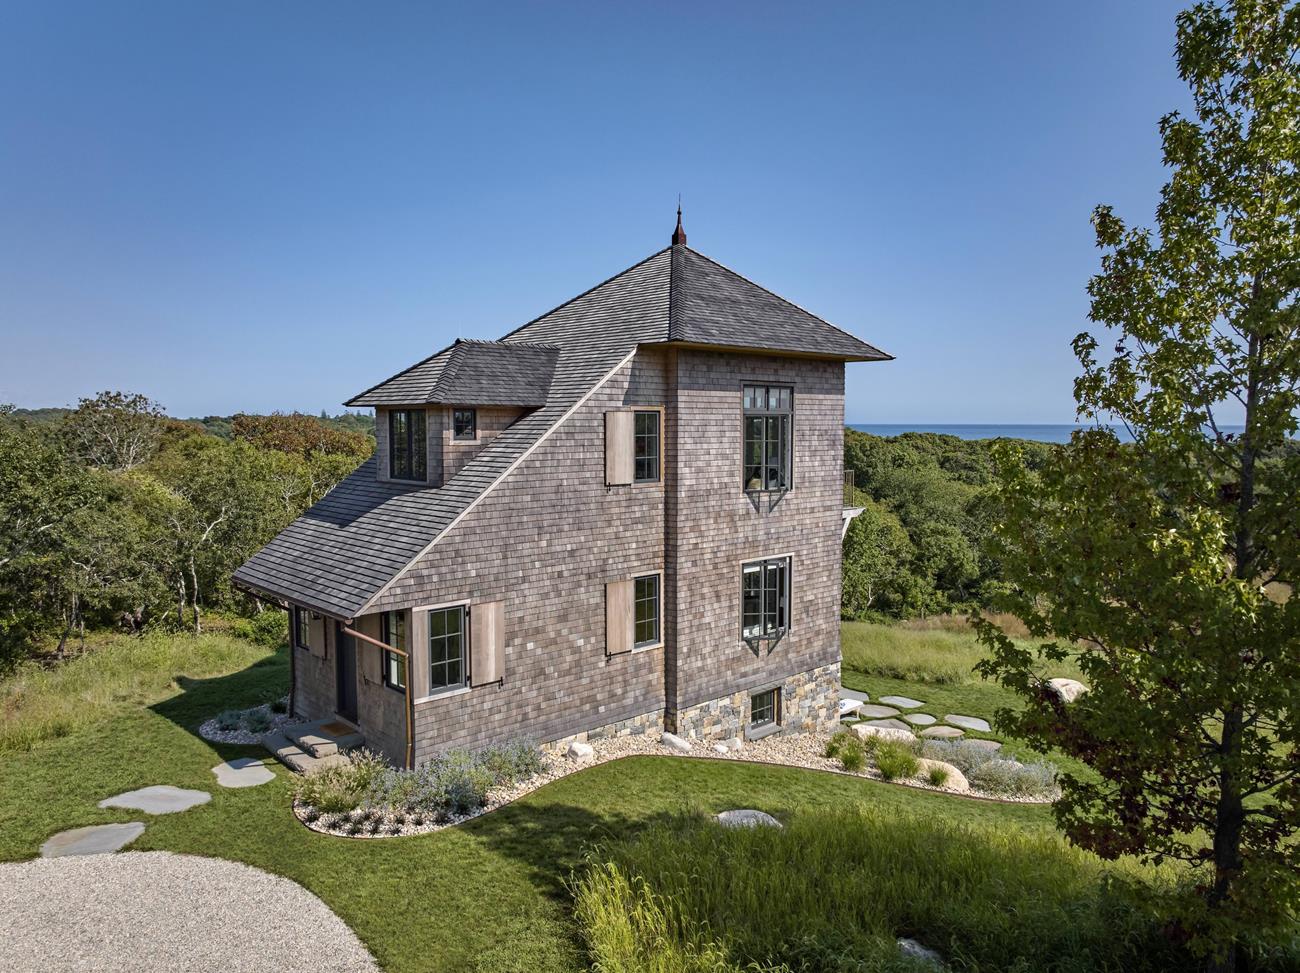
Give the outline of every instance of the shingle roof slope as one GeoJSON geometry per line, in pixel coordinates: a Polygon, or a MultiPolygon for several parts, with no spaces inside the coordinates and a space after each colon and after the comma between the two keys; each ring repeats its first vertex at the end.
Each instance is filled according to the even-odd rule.
{"type": "Polygon", "coordinates": [[[671,342],[792,352],[853,360],[876,360],[890,357],[681,244],[661,251],[494,342],[458,342],[357,397],[348,404],[414,404],[437,401],[492,404],[468,394],[492,395],[517,362],[538,349],[554,357],[549,381],[527,391],[539,405],[492,440],[458,473],[438,488],[378,482],[373,456],[236,571],[235,580],[244,587],[299,603],[340,618],[353,618],[433,542],[638,345],[671,342]]]}
{"type": "Polygon", "coordinates": [[[540,407],[546,403],[559,352],[555,345],[458,339],[453,345],[347,401],[347,406],[377,406],[414,405],[430,403],[540,407]]]}

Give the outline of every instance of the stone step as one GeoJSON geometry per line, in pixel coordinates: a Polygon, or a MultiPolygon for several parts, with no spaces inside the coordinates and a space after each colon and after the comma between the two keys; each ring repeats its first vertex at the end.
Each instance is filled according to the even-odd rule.
{"type": "Polygon", "coordinates": [[[325,757],[364,745],[364,735],[343,723],[319,720],[289,725],[283,728],[284,734],[302,750],[315,757],[325,757]]]}
{"type": "Polygon", "coordinates": [[[346,762],[346,757],[339,753],[334,753],[319,757],[309,754],[300,748],[282,732],[273,732],[262,736],[262,743],[278,760],[296,772],[307,773],[346,762]]]}

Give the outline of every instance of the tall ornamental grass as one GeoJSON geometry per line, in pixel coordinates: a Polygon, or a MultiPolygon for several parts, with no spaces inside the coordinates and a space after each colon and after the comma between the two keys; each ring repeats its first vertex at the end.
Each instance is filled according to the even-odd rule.
{"type": "Polygon", "coordinates": [[[635,837],[598,846],[572,880],[576,917],[598,973],[668,973],[672,971],[790,970],[805,973],[916,969],[897,954],[896,937],[911,937],[940,952],[954,970],[1062,973],[1179,970],[1190,960],[1162,932],[1161,922],[1141,903],[1156,900],[1172,874],[1106,864],[1050,835],[963,826],[923,817],[900,819],[866,808],[845,810],[810,809],[795,813],[785,828],[723,829],[706,815],[687,815],[650,828],[635,837]]]}

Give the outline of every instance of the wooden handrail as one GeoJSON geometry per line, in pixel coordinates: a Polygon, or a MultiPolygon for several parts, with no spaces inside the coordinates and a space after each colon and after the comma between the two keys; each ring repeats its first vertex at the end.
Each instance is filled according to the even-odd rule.
{"type": "Polygon", "coordinates": [[[412,675],[409,663],[410,657],[409,653],[366,635],[345,625],[342,630],[353,637],[373,645],[383,650],[395,653],[407,660],[407,676],[404,687],[406,722],[406,735],[407,749],[406,764],[408,769],[413,769],[413,734],[412,717],[411,680],[412,675]]]}

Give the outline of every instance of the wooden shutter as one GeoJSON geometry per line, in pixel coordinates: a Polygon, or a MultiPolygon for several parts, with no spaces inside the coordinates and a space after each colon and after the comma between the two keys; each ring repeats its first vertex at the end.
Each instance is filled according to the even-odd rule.
{"type": "Polygon", "coordinates": [[[634,413],[630,411],[613,411],[605,413],[605,443],[606,477],[607,485],[631,485],[634,477],[634,413]]]}
{"type": "Polygon", "coordinates": [[[471,652],[470,669],[471,685],[478,686],[501,681],[504,677],[504,644],[505,640],[504,601],[496,601],[472,605],[470,612],[470,630],[471,652]]]}
{"type": "Polygon", "coordinates": [[[609,655],[631,651],[634,644],[634,582],[631,580],[612,581],[606,584],[606,650],[609,655]]]}

